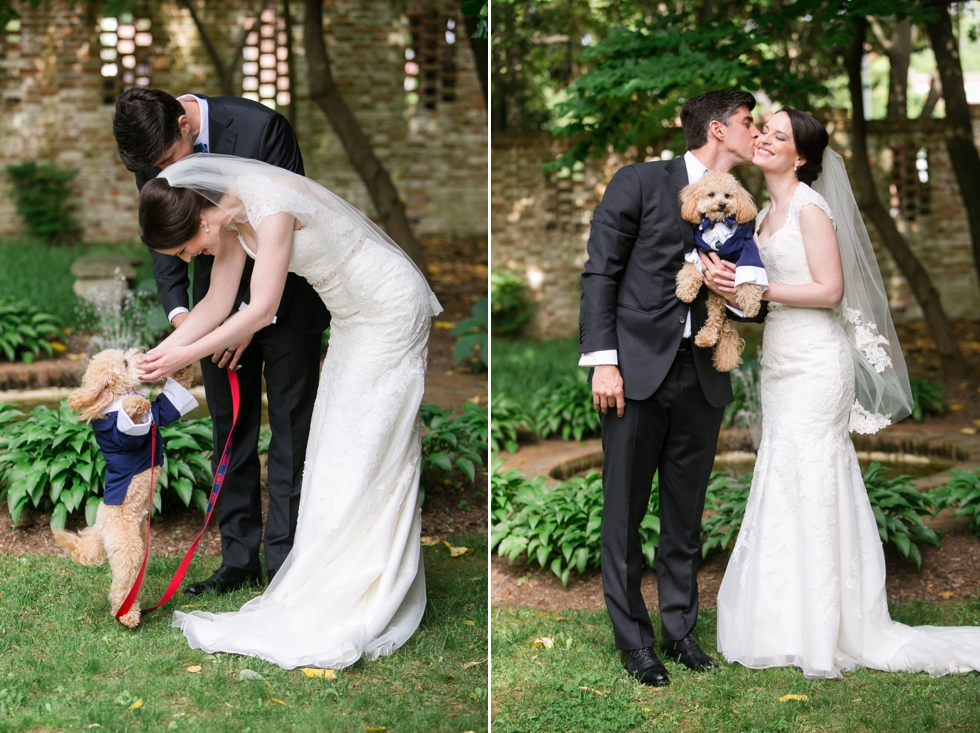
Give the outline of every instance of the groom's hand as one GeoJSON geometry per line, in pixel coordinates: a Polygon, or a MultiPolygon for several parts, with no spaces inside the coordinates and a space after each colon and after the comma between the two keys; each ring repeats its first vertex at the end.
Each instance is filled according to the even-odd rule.
{"type": "Polygon", "coordinates": [[[625,401],[622,378],[617,365],[601,365],[594,368],[592,383],[594,409],[601,411],[605,415],[609,409],[615,408],[618,416],[623,418],[625,407],[625,401]]]}

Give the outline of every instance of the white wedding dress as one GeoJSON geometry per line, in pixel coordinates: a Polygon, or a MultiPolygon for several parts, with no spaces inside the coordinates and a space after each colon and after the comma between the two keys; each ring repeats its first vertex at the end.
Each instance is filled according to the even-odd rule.
{"type": "Polygon", "coordinates": [[[294,232],[289,270],[304,277],[315,288],[332,314],[330,340],[312,418],[294,547],[266,592],[232,613],[175,612],[173,625],[182,629],[192,648],[260,657],[287,669],[305,666],[335,669],[390,653],[410,639],[421,621],[426,601],[420,542],[420,511],[417,500],[420,471],[419,409],[423,394],[430,318],[441,310],[424,279],[408,258],[364,231],[353,219],[265,176],[253,175],[237,179],[238,195],[253,228],[266,216],[285,211],[297,216],[306,225],[294,232]]]}
{"type": "MultiPolygon", "coordinates": [[[[909,627],[890,620],[885,589],[885,563],[881,541],[849,432],[875,417],[854,406],[854,368],[849,344],[837,313],[829,309],[792,307],[771,303],[764,330],[761,377],[763,430],[745,516],[718,595],[718,649],[727,660],[753,668],[793,665],[812,678],[840,677],[842,672],[859,666],[882,670],[926,671],[933,675],[980,670],[980,628],[909,627]]],[[[786,222],[759,250],[771,282],[797,284],[812,282],[800,229],[801,207],[814,203],[833,217],[823,197],[801,182],[793,196],[786,222]]]]}

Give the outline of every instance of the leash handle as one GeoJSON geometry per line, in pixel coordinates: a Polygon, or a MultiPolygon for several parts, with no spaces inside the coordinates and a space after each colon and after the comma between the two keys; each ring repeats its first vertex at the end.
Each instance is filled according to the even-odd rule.
{"type": "MultiPolygon", "coordinates": [[[[213,482],[203,526],[186,553],[162,597],[155,605],[141,610],[141,616],[159,608],[168,602],[177,591],[193,558],[200,540],[207,528],[212,515],[226,475],[232,451],[232,440],[240,409],[240,388],[237,371],[226,370],[232,397],[233,419],[222,455],[213,482]]],[[[150,535],[148,518],[147,544],[141,569],[134,585],[116,616],[117,619],[129,611],[142,583],[149,553],[150,535]]],[[[151,485],[151,515],[152,509],[153,488],[151,485]]],[[[154,452],[156,436],[154,432],[153,440],[154,452]]]]}

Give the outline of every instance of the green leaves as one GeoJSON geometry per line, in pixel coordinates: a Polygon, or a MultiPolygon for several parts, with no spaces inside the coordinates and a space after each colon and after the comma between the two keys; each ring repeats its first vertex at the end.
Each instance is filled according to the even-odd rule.
{"type": "Polygon", "coordinates": [[[453,352],[453,359],[459,363],[470,358],[474,371],[485,370],[489,363],[488,340],[488,322],[489,314],[487,298],[480,298],[473,305],[470,317],[459,321],[449,333],[458,337],[453,352]]]}
{"type": "Polygon", "coordinates": [[[863,478],[876,520],[882,543],[892,543],[905,558],[912,558],[921,568],[921,555],[916,542],[926,542],[938,546],[940,538],[935,531],[926,527],[922,518],[933,515],[934,494],[918,491],[909,476],[900,476],[890,479],[886,478],[887,470],[876,461],[862,471],[863,478]]]}
{"type": "Polygon", "coordinates": [[[972,516],[971,530],[980,537],[980,476],[977,471],[959,469],[948,472],[953,478],[948,484],[936,488],[930,494],[935,504],[934,514],[946,508],[955,507],[954,516],[972,516]]]}
{"type": "Polygon", "coordinates": [[[713,549],[729,550],[733,546],[745,514],[752,474],[748,474],[739,479],[735,479],[723,473],[717,472],[710,477],[706,496],[705,507],[707,516],[701,521],[702,547],[703,558],[713,549]]]}
{"type": "Polygon", "coordinates": [[[912,417],[917,422],[922,422],[925,413],[943,414],[949,405],[944,386],[924,377],[915,376],[910,379],[910,384],[913,401],[912,417]]]}
{"type": "Polygon", "coordinates": [[[12,362],[18,359],[30,364],[43,352],[48,356],[53,356],[55,345],[64,351],[62,327],[60,320],[54,315],[42,312],[26,301],[5,299],[0,299],[0,352],[7,360],[12,362]]]}
{"type": "Polygon", "coordinates": [[[458,470],[471,482],[475,482],[477,469],[483,467],[487,449],[487,407],[466,402],[462,414],[452,417],[452,410],[443,410],[436,405],[423,404],[419,413],[424,433],[422,439],[422,487],[435,486],[439,480],[453,484],[453,474],[458,470]]]}
{"type": "Polygon", "coordinates": [[[518,440],[518,432],[522,430],[533,431],[535,423],[534,417],[526,411],[518,401],[506,396],[495,397],[492,399],[490,414],[490,450],[494,452],[504,450],[510,453],[515,453],[519,449],[518,440]]]}
{"type": "Polygon", "coordinates": [[[537,304],[534,300],[532,294],[523,277],[507,269],[499,268],[491,272],[491,304],[494,333],[502,335],[514,335],[533,318],[537,304]]]}
{"type": "MultiPolygon", "coordinates": [[[[68,515],[84,509],[88,524],[95,522],[95,513],[105,489],[105,460],[96,442],[91,426],[80,422],[64,400],[57,411],[43,406],[37,407],[23,420],[23,414],[9,404],[0,407],[0,499],[6,496],[8,507],[15,525],[24,507],[29,505],[41,511],[52,511],[51,527],[63,528],[68,515]]],[[[170,488],[187,505],[193,500],[201,507],[198,494],[205,496],[210,489],[212,478],[208,456],[211,450],[211,420],[180,421],[159,431],[166,445],[165,467],[158,471],[160,491],[170,488]]],[[[158,492],[154,507],[159,510],[162,503],[158,492]]]]}
{"type": "Polygon", "coordinates": [[[599,435],[601,428],[601,421],[598,412],[594,409],[591,385],[585,379],[585,374],[581,373],[578,378],[565,378],[553,386],[542,389],[535,396],[533,408],[538,436],[543,439],[553,434],[560,434],[564,440],[574,439],[579,441],[588,436],[599,435]]]}
{"type": "Polygon", "coordinates": [[[11,192],[17,204],[17,212],[23,218],[28,234],[48,242],[69,242],[77,231],[77,225],[67,205],[73,194],[70,183],[78,174],[77,170],[60,168],[54,162],[40,163],[35,160],[28,160],[20,164],[7,166],[6,170],[12,185],[11,192]]]}

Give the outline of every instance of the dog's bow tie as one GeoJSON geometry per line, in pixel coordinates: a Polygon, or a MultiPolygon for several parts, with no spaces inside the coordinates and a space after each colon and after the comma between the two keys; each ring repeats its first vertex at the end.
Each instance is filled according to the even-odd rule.
{"type": "MultiPolygon", "coordinates": [[[[708,218],[705,214],[699,226],[700,231],[704,232],[705,231],[712,228],[717,222],[708,218]]],[[[733,216],[729,216],[723,221],[724,225],[730,229],[734,229],[736,226],[736,221],[733,216]]]]}

